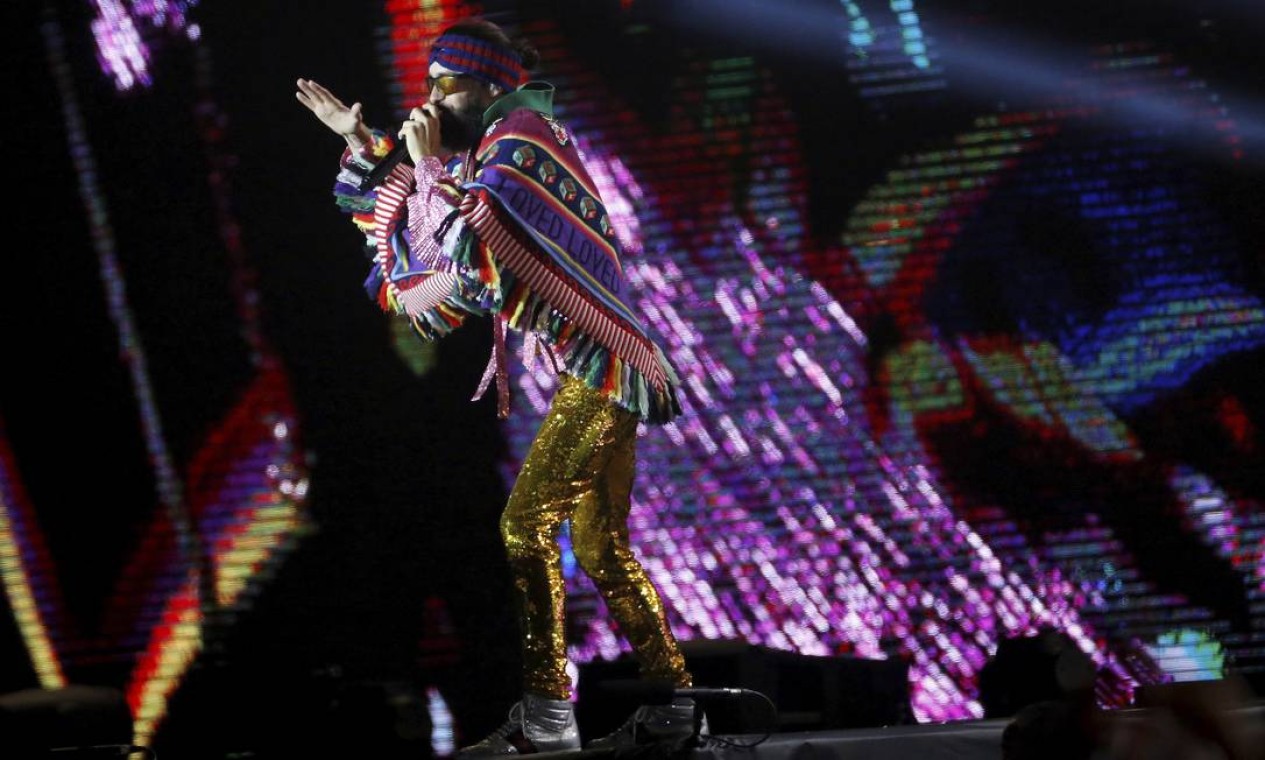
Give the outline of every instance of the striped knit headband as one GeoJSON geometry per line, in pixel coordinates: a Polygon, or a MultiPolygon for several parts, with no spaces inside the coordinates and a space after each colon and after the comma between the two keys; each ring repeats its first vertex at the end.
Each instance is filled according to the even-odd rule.
{"type": "Polygon", "coordinates": [[[444,33],[434,41],[430,49],[429,64],[438,63],[451,71],[467,74],[486,83],[500,87],[505,92],[516,90],[524,75],[524,70],[517,52],[506,46],[471,36],[451,33],[444,33]]]}

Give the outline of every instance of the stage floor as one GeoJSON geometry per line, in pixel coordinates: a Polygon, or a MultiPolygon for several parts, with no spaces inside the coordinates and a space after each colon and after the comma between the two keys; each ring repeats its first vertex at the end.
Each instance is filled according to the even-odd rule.
{"type": "MultiPolygon", "coordinates": [[[[546,753],[534,756],[539,760],[999,760],[1002,756],[1002,735],[1013,718],[817,731],[774,733],[753,746],[761,734],[704,736],[699,746],[653,745],[624,750],[588,750],[566,753],[546,753]]],[[[1109,722],[1127,733],[1116,735],[1133,741],[1142,754],[1129,756],[1174,757],[1168,752],[1175,746],[1190,746],[1193,756],[1212,747],[1194,734],[1175,730],[1177,719],[1165,710],[1129,708],[1107,712],[1109,722]]],[[[1265,760],[1265,701],[1253,701],[1221,712],[1216,723],[1225,730],[1222,734],[1236,749],[1235,757],[1265,760]]]]}
{"type": "Polygon", "coordinates": [[[755,746],[743,746],[760,739],[761,735],[723,735],[704,738],[701,746],[690,749],[659,747],[645,747],[634,750],[586,750],[576,753],[544,753],[534,756],[540,760],[737,760],[927,760],[996,760],[1001,757],[1001,735],[1009,720],[964,721],[946,724],[923,724],[824,731],[775,733],[755,746]]]}
{"type": "MultiPolygon", "coordinates": [[[[777,733],[753,748],[729,747],[714,741],[707,741],[690,754],[697,760],[728,760],[739,757],[761,760],[962,760],[995,760],[1001,756],[1001,734],[1009,720],[983,720],[938,724],[924,724],[814,732],[777,733]]],[[[755,736],[727,736],[719,738],[747,744],[761,737],[755,736]]]]}

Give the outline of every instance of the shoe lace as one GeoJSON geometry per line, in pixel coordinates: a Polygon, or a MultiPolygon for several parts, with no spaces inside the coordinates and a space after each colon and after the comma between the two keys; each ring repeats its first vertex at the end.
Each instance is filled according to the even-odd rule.
{"type": "Polygon", "coordinates": [[[645,712],[644,708],[639,708],[632,713],[616,731],[616,733],[621,735],[626,734],[635,742],[639,739],[639,735],[641,734],[645,718],[645,712]]]}
{"type": "Polygon", "coordinates": [[[510,707],[506,722],[496,729],[492,735],[505,738],[522,728],[524,709],[522,702],[518,702],[510,707]]]}
{"type": "Polygon", "coordinates": [[[639,715],[639,711],[633,713],[620,725],[599,740],[603,742],[618,741],[620,737],[628,736],[635,740],[637,733],[637,726],[639,715]]]}

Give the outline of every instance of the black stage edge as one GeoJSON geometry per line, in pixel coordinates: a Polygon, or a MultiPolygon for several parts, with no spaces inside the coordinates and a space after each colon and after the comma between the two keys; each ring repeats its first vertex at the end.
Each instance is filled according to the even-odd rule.
{"type": "Polygon", "coordinates": [[[827,731],[777,733],[753,747],[731,745],[749,745],[760,740],[762,735],[733,735],[703,736],[698,747],[647,747],[630,750],[590,750],[532,755],[539,760],[735,760],[908,760],[996,760],[1001,757],[1001,735],[1009,719],[998,719],[938,724],[909,725],[827,731]]]}
{"type": "MultiPolygon", "coordinates": [[[[762,740],[763,734],[702,736],[697,746],[650,747],[628,751],[590,751],[565,755],[573,759],[610,760],[997,760],[1003,756],[1003,736],[1014,717],[992,719],[819,731],[775,733],[762,740]]],[[[1234,749],[1232,757],[1265,760],[1265,700],[1254,700],[1218,711],[1218,717],[1210,723],[1198,720],[1199,715],[1175,715],[1167,710],[1151,708],[1121,708],[1101,713],[1099,742],[1111,743],[1114,737],[1126,737],[1126,746],[1136,750],[1130,757],[1154,757],[1201,756],[1200,751],[1217,749],[1213,737],[1225,738],[1234,749]],[[1181,747],[1176,755],[1168,752],[1175,747],[1181,747]],[[1175,725],[1179,723],[1187,724],[1184,730],[1175,725]]]]}
{"type": "MultiPolygon", "coordinates": [[[[692,750],[688,756],[692,760],[729,760],[734,757],[755,760],[951,760],[996,760],[1001,757],[1001,736],[1009,719],[997,719],[938,724],[908,725],[809,732],[776,733],[756,746],[748,748],[729,746],[704,738],[701,746],[692,750]]],[[[759,739],[760,735],[718,737],[739,744],[749,744],[759,739]]]]}

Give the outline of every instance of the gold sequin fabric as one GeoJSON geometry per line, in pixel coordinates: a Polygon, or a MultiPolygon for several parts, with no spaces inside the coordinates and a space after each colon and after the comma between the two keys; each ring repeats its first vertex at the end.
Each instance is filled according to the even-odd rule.
{"type": "Polygon", "coordinates": [[[642,677],[687,687],[692,683],[682,656],[668,624],[660,596],[630,548],[628,522],[634,471],[638,418],[577,379],[564,375],[516,480],[500,525],[513,576],[515,600],[523,642],[524,690],[559,699],[570,698],[572,685],[566,671],[565,594],[558,537],[562,524],[570,519],[572,547],[578,564],[592,580],[639,662],[642,677]]]}

